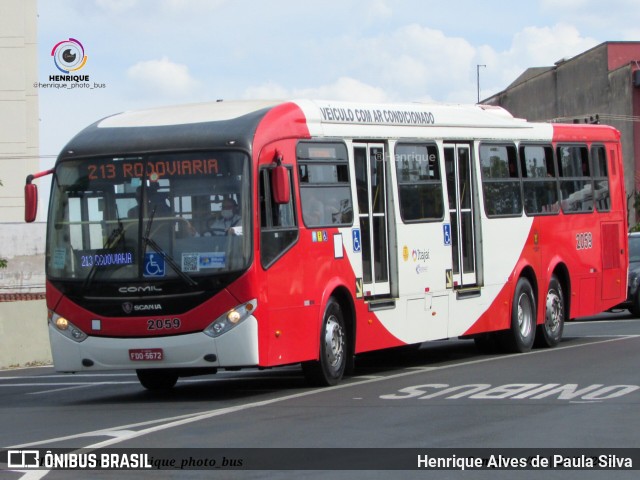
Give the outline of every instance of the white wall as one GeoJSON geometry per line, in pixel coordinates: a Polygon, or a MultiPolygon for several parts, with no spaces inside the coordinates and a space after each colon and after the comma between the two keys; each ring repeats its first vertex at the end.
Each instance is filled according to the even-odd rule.
{"type": "MultiPolygon", "coordinates": [[[[33,85],[38,80],[37,57],[37,0],[0,0],[0,131],[0,181],[4,184],[0,188],[0,257],[8,260],[8,268],[0,270],[0,295],[16,293],[44,292],[44,224],[24,225],[24,207],[23,192],[26,176],[39,170],[38,90],[33,85]]],[[[44,300],[0,302],[0,368],[38,363],[51,363],[51,356],[46,325],[46,308],[44,300]]]]}
{"type": "Polygon", "coordinates": [[[34,300],[30,301],[0,302],[0,370],[11,367],[48,364],[52,364],[52,359],[47,328],[47,312],[45,300],[34,300]]]}
{"type": "Polygon", "coordinates": [[[0,227],[0,257],[7,260],[7,268],[0,269],[0,294],[25,293],[31,293],[44,292],[45,284],[45,270],[44,266],[45,258],[45,245],[46,223],[42,222],[30,223],[3,223],[0,227]]]}
{"type": "Polygon", "coordinates": [[[38,102],[38,91],[33,84],[38,80],[37,57],[37,0],[0,0],[0,7],[0,118],[0,179],[4,185],[0,189],[0,222],[15,222],[24,220],[24,210],[23,189],[27,175],[39,171],[38,102]]]}

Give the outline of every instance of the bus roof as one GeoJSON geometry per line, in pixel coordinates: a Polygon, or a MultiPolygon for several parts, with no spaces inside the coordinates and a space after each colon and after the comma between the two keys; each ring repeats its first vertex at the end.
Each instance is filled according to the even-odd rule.
{"type": "Polygon", "coordinates": [[[98,128],[152,127],[201,123],[230,120],[273,107],[284,102],[278,101],[250,100],[252,101],[237,101],[229,102],[221,101],[170,106],[132,111],[126,111],[106,118],[97,123],[98,128]]]}
{"type": "Polygon", "coordinates": [[[524,120],[515,118],[503,108],[493,106],[411,103],[381,103],[343,102],[316,100],[249,100],[247,101],[222,101],[172,106],[120,113],[106,118],[97,123],[99,128],[121,127],[148,127],[189,124],[229,120],[285,103],[294,103],[304,112],[309,124],[346,124],[398,126],[464,126],[502,128],[521,128],[529,124],[524,120]]]}
{"type": "Polygon", "coordinates": [[[271,127],[282,134],[295,136],[303,124],[307,137],[356,138],[428,138],[506,140],[531,140],[550,141],[557,126],[549,123],[537,123],[515,118],[502,108],[482,105],[465,105],[414,103],[373,103],[318,100],[248,100],[244,101],[221,101],[173,106],[134,111],[126,111],[103,119],[86,128],[70,141],[63,152],[62,157],[73,156],[127,153],[189,149],[212,148],[226,145],[231,138],[237,146],[251,150],[256,130],[267,114],[270,122],[275,122],[271,127]]]}
{"type": "Polygon", "coordinates": [[[523,119],[514,118],[510,113],[499,107],[489,107],[480,105],[409,103],[382,103],[374,104],[347,102],[295,100],[304,113],[311,136],[361,137],[362,136],[399,138],[403,137],[462,138],[486,138],[497,134],[497,138],[550,138],[552,128],[550,124],[530,123],[523,119]],[[425,128],[429,128],[429,133],[425,133],[425,128]],[[529,132],[523,135],[523,129],[529,132]]]}

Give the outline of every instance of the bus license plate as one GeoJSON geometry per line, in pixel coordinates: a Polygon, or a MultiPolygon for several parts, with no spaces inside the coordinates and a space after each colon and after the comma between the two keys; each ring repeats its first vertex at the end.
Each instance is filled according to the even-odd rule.
{"type": "Polygon", "coordinates": [[[151,348],[147,349],[129,349],[129,357],[131,361],[162,361],[164,356],[163,353],[163,349],[159,348],[151,348]]]}

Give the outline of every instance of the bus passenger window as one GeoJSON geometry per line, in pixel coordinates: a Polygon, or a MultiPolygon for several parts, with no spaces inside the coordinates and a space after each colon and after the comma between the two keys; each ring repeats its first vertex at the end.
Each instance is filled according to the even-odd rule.
{"type": "Polygon", "coordinates": [[[583,145],[562,145],[557,147],[557,154],[559,167],[560,181],[561,205],[563,212],[568,213],[577,213],[592,212],[594,207],[593,188],[592,180],[590,175],[588,149],[583,145]]]}
{"type": "Polygon", "coordinates": [[[401,216],[404,222],[414,222],[437,221],[442,220],[444,212],[443,190],[437,146],[433,145],[409,144],[400,144],[396,147],[395,160],[398,183],[401,216]]]}
{"type": "Polygon", "coordinates": [[[300,187],[300,196],[303,221],[306,226],[313,228],[320,227],[353,225],[353,212],[346,145],[339,143],[301,142],[297,146],[298,168],[300,187]]]}
{"type": "Polygon", "coordinates": [[[606,151],[603,145],[595,145],[591,147],[591,155],[593,170],[593,174],[594,188],[593,193],[595,206],[598,211],[610,211],[611,205],[609,186],[606,151]]]}
{"type": "Polygon", "coordinates": [[[555,178],[555,166],[552,145],[520,145],[520,157],[523,182],[524,207],[526,215],[542,215],[558,213],[559,209],[557,182],[555,178]]]}
{"type": "Polygon", "coordinates": [[[485,211],[488,217],[507,216],[519,216],[522,212],[522,201],[520,187],[520,182],[517,165],[517,153],[514,145],[481,144],[479,149],[482,175],[482,182],[485,211]]]}

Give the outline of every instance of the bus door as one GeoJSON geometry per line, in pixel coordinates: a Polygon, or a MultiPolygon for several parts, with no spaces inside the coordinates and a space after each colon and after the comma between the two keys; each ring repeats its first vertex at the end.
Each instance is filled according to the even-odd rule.
{"type": "Polygon", "coordinates": [[[451,287],[458,289],[477,285],[474,216],[474,196],[471,172],[472,166],[470,144],[444,144],[444,153],[450,214],[450,241],[452,248],[452,272],[451,287]]]}
{"type": "Polygon", "coordinates": [[[389,266],[389,248],[387,208],[386,196],[387,192],[387,178],[385,164],[385,145],[377,143],[358,144],[354,143],[354,156],[358,201],[361,238],[361,250],[363,270],[363,293],[365,297],[390,295],[389,266]]]}

